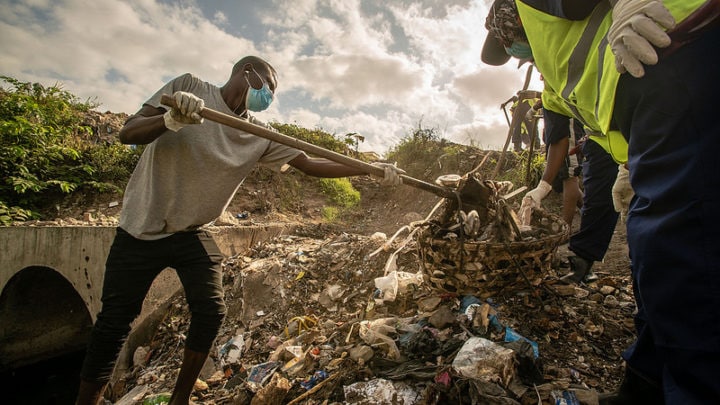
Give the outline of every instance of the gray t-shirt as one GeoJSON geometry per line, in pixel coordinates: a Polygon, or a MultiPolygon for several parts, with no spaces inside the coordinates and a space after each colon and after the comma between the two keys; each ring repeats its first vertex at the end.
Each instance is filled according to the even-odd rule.
{"type": "MultiPolygon", "coordinates": [[[[146,147],[133,173],[125,191],[119,226],[135,237],[146,240],[156,240],[175,233],[194,229],[211,222],[221,215],[244,179],[258,163],[276,170],[303,152],[298,150],[206,119],[202,124],[186,126],[177,132],[167,131],[146,147]]],[[[144,104],[170,109],[161,105],[160,100],[162,94],[172,95],[176,91],[190,92],[203,99],[206,107],[231,115],[235,115],[225,103],[217,86],[205,82],[190,74],[185,74],[170,81],[144,104]]],[[[250,122],[265,125],[251,117],[250,122]]]]}

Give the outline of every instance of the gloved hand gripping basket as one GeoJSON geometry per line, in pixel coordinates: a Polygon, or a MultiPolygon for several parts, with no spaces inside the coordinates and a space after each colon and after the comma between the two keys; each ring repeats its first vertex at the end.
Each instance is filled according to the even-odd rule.
{"type": "Polygon", "coordinates": [[[425,274],[433,286],[446,291],[460,293],[474,293],[489,286],[500,277],[514,277],[533,271],[544,271],[550,268],[558,246],[568,240],[570,228],[563,219],[540,208],[526,210],[525,215],[532,215],[521,220],[503,197],[512,187],[511,183],[477,179],[474,174],[462,179],[458,187],[456,200],[446,198],[443,212],[436,219],[425,221],[425,226],[418,234],[418,244],[425,274]]]}

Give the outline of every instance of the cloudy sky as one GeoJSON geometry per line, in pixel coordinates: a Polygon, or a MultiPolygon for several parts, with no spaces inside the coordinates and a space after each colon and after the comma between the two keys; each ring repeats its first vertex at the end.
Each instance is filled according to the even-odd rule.
{"type": "MultiPolygon", "coordinates": [[[[0,74],[49,86],[58,84],[82,99],[96,99],[99,111],[134,113],[164,82],[187,71],[220,86],[228,79],[233,64],[244,55],[258,55],[269,61],[280,73],[276,102],[266,111],[256,114],[262,120],[296,124],[309,129],[318,128],[341,137],[351,132],[366,136],[358,149],[383,154],[419,126],[436,129],[440,136],[461,143],[500,150],[507,134],[507,121],[499,106],[523,86],[527,66],[519,70],[514,62],[502,67],[483,66],[479,57],[486,31],[484,26],[489,0],[269,0],[1,0],[0,19],[0,74]]],[[[539,90],[535,72],[531,88],[539,90]]]]}

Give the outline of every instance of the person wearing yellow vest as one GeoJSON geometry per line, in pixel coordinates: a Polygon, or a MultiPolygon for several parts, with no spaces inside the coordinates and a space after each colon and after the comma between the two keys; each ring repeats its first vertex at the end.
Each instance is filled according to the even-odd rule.
{"type": "MultiPolygon", "coordinates": [[[[720,91],[720,51],[720,0],[616,0],[608,1],[516,0],[525,40],[503,42],[498,49],[510,54],[527,48],[545,79],[556,91],[555,107],[569,110],[596,124],[600,134],[606,134],[606,147],[619,163],[626,163],[634,195],[627,215],[627,232],[637,310],[636,321],[637,340],[623,354],[626,364],[626,372],[618,392],[600,402],[611,404],[720,404],[720,196],[720,116],[715,111],[715,99],[720,91]],[[620,134],[627,143],[626,153],[620,151],[613,134],[620,134]]],[[[498,59],[502,53],[487,51],[498,59]]]]}
{"type": "Polygon", "coordinates": [[[539,99],[535,98],[526,98],[522,99],[516,99],[510,109],[511,113],[515,114],[516,108],[520,117],[522,117],[520,124],[515,126],[511,135],[511,139],[515,152],[522,152],[524,143],[528,148],[531,143],[531,136],[535,136],[534,145],[534,149],[539,148],[540,144],[539,134],[533,128],[535,121],[532,116],[528,116],[528,113],[539,99]]]}
{"type": "MultiPolygon", "coordinates": [[[[568,80],[556,69],[545,68],[555,62],[546,62],[542,55],[537,56],[531,51],[526,34],[519,22],[518,8],[513,0],[497,0],[491,9],[486,22],[489,32],[481,57],[484,62],[491,65],[502,65],[512,58],[505,48],[520,60],[533,60],[543,78],[544,87],[542,101],[545,126],[545,137],[549,140],[546,165],[542,178],[536,187],[525,195],[539,205],[552,189],[552,183],[568,154],[568,141],[571,135],[571,120],[579,122],[586,132],[592,135],[582,146],[582,182],[584,191],[579,230],[570,237],[568,248],[573,254],[566,259],[571,272],[562,277],[563,281],[576,283],[594,281],[597,277],[592,270],[593,262],[603,260],[613,236],[619,216],[613,205],[612,190],[618,171],[618,165],[608,153],[606,137],[600,136],[600,124],[593,118],[592,103],[566,102],[558,91],[568,80]],[[563,77],[562,83],[558,78],[563,77]]],[[[626,147],[624,139],[620,137],[617,149],[626,147]]],[[[580,80],[572,79],[573,83],[580,80]]],[[[557,50],[562,48],[552,47],[557,50]]]]}

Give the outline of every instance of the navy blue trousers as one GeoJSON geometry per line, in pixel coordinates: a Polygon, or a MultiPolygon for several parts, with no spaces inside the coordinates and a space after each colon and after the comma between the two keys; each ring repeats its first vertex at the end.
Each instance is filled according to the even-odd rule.
{"type": "Polygon", "coordinates": [[[628,139],[630,180],[636,194],[631,204],[627,222],[627,232],[638,313],[636,319],[637,341],[623,354],[627,364],[639,373],[662,383],[667,404],[720,404],[720,113],[718,109],[720,93],[720,30],[716,29],[652,66],[647,67],[644,78],[636,79],[626,74],[619,82],[615,108],[615,122],[628,139]]]}
{"type": "Polygon", "coordinates": [[[584,158],[582,170],[584,194],[580,226],[579,230],[570,237],[568,248],[577,255],[592,261],[601,261],[604,257],[613,235],[619,215],[614,208],[612,200],[612,190],[618,171],[618,165],[606,151],[598,144],[590,139],[583,144],[582,151],[584,158]]]}
{"type": "Polygon", "coordinates": [[[195,351],[207,353],[217,335],[226,311],[222,286],[222,273],[221,264],[223,256],[212,237],[205,231],[181,232],[159,240],[148,241],[136,239],[119,227],[107,259],[102,294],[102,308],[94,325],[81,372],[81,377],[88,381],[105,382],[109,380],[122,345],[131,329],[131,323],[140,313],[144,299],[155,277],[167,267],[174,267],[183,286],[191,314],[191,320],[184,347],[195,351]]]}

